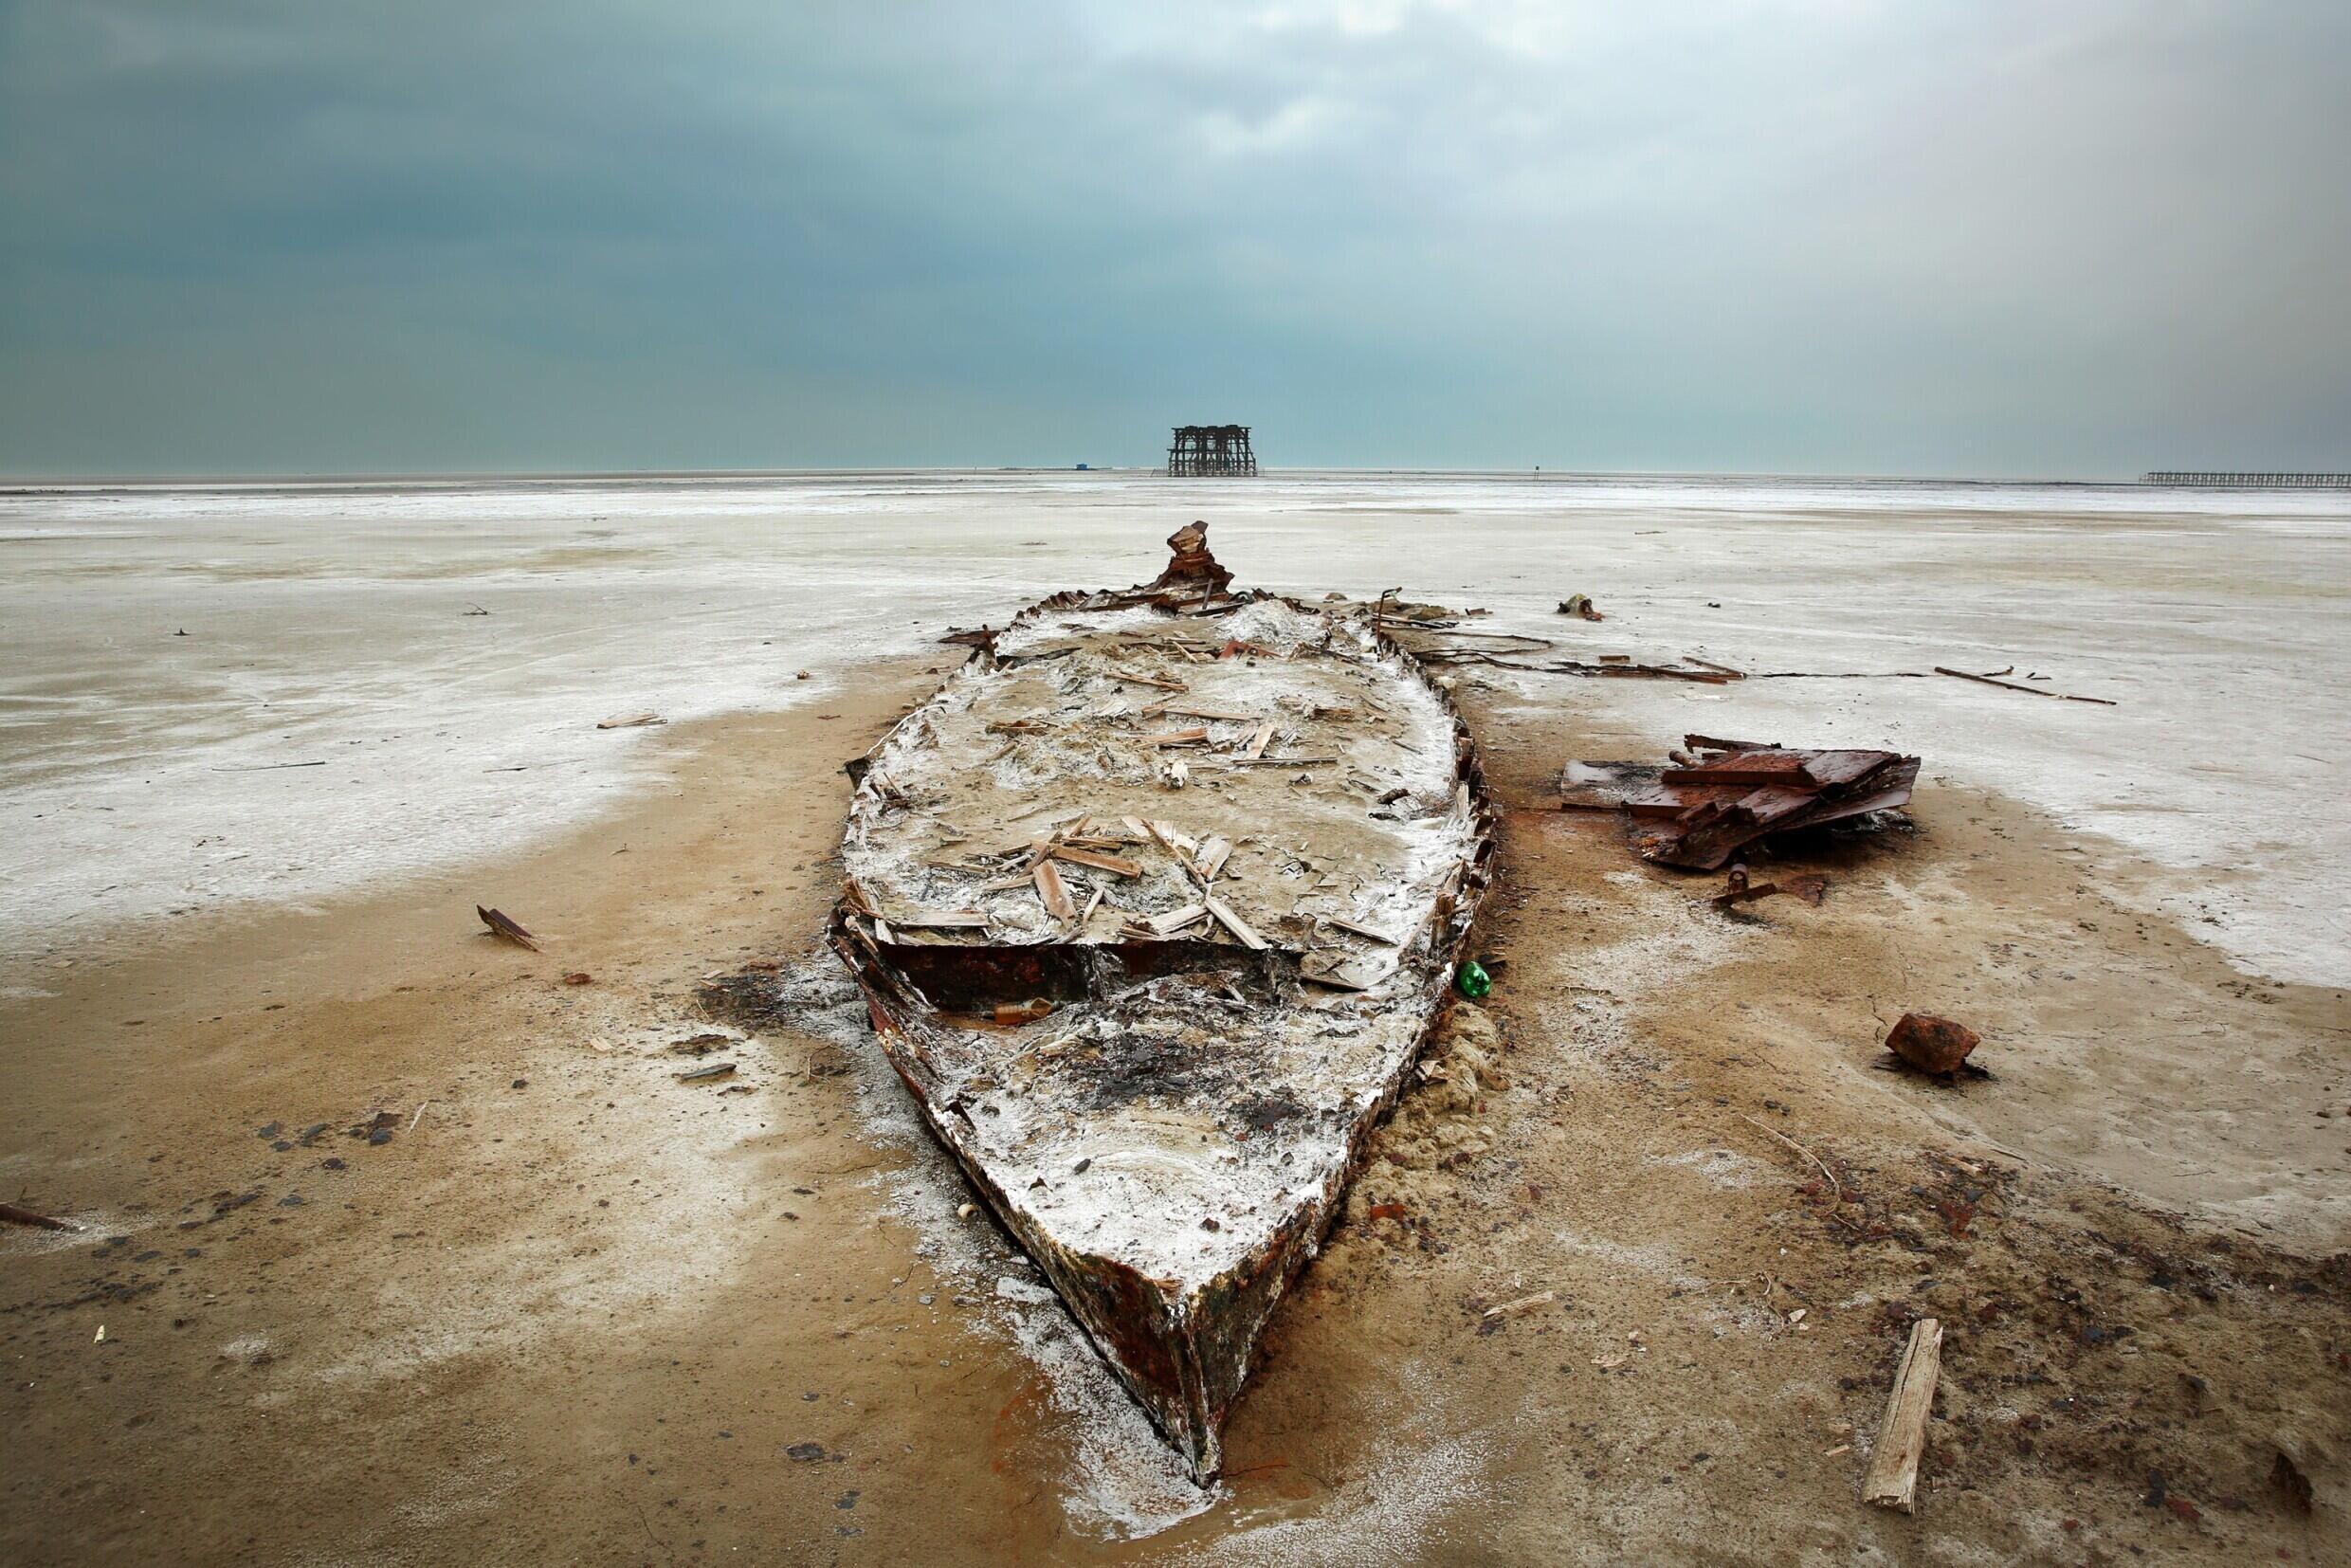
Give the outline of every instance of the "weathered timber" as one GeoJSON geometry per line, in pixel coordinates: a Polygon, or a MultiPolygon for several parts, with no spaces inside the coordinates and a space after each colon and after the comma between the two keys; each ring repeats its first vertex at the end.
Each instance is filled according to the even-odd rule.
{"type": "Polygon", "coordinates": [[[1121,1381],[1202,1482],[1220,1468],[1222,1430],[1267,1321],[1336,1217],[1373,1128],[1394,1101],[1442,1005],[1491,873],[1494,819],[1476,749],[1448,693],[1364,611],[1232,591],[1197,524],[1176,535],[1169,572],[1142,588],[1057,594],[1022,611],[873,750],[851,804],[831,941],[865,994],[880,1048],[975,1189],[1043,1272],[1121,1381]],[[1110,683],[1174,683],[1205,711],[1306,714],[1324,758],[1230,756],[1213,793],[1169,794],[1158,782],[1163,750],[1131,728],[1084,724],[1110,683]],[[1072,922],[1048,889],[1058,865],[1120,875],[1116,911],[1072,922]],[[897,907],[975,910],[987,923],[900,932],[886,915],[897,907]],[[1212,598],[1230,614],[1224,660],[1208,661],[1192,617],[1212,598]],[[940,842],[1015,846],[993,856],[941,857],[940,842]],[[877,776],[923,803],[918,812],[892,804],[877,776]],[[1366,797],[1438,804],[1372,813],[1366,797]],[[1301,775],[1302,762],[1333,759],[1346,771],[1301,775]]]}

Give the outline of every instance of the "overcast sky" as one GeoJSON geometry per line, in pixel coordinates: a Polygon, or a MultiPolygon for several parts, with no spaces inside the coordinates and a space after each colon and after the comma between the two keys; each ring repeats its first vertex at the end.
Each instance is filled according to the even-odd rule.
{"type": "Polygon", "coordinates": [[[538,0],[0,0],[0,471],[33,474],[1147,463],[1176,422],[1250,422],[1268,464],[2097,476],[2164,466],[2351,467],[2351,4],[1950,0],[1165,4],[538,0]]]}

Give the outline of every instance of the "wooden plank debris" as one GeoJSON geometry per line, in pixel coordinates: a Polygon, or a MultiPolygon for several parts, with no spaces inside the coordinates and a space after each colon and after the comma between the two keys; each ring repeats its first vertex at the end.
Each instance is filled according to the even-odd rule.
{"type": "Polygon", "coordinates": [[[1204,743],[1209,736],[1204,725],[1188,728],[1146,735],[1140,738],[1142,743],[1162,748],[1204,743]]]}
{"type": "Polygon", "coordinates": [[[1109,872],[1118,876],[1131,878],[1141,876],[1143,868],[1139,863],[1127,858],[1079,847],[1063,841],[1050,847],[1048,857],[1109,872]]]}
{"type": "Polygon", "coordinates": [[[1267,720],[1262,723],[1242,751],[1241,756],[1246,759],[1256,759],[1262,757],[1275,732],[1276,726],[1274,720],[1267,720]]]}
{"type": "Polygon", "coordinates": [[[1813,751],[1786,747],[1737,745],[1694,735],[1686,737],[1687,762],[1662,770],[1656,783],[1627,788],[1619,798],[1628,815],[1662,824],[1638,838],[1639,852],[1650,861],[1702,870],[1719,869],[1744,845],[1762,838],[1907,804],[1921,760],[1887,751],[1846,749],[1813,751]]]}
{"type": "Polygon", "coordinates": [[[1168,702],[1151,703],[1142,711],[1148,715],[1195,719],[1220,722],[1256,723],[1262,718],[1261,714],[1212,706],[1168,702]]]}
{"type": "Polygon", "coordinates": [[[1033,882],[1046,907],[1056,919],[1066,921],[1074,921],[1078,912],[1058,871],[1051,859],[1038,861],[1031,873],[1033,882]]]}
{"type": "Polygon", "coordinates": [[[0,1221],[20,1226],[55,1231],[71,1231],[78,1228],[68,1222],[12,1204],[0,1203],[0,1221]]]}
{"type": "Polygon", "coordinates": [[[1202,842],[1195,864],[1198,873],[1204,879],[1212,880],[1219,874],[1233,849],[1231,843],[1221,836],[1212,836],[1202,842]]]}
{"type": "Polygon", "coordinates": [[[1211,895],[1203,899],[1208,912],[1246,947],[1254,951],[1266,951],[1271,946],[1226,904],[1211,895]]]}
{"type": "Polygon", "coordinates": [[[1865,1479],[1863,1494],[1865,1502],[1908,1513],[1914,1512],[1917,1479],[1939,1375],[1941,1330],[1938,1319],[1920,1319],[1913,1326],[1896,1377],[1865,1479]]]}

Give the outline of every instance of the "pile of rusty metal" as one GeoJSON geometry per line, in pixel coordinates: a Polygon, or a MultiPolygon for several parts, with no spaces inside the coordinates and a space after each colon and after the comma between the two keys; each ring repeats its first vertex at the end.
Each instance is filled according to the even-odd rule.
{"type": "Polygon", "coordinates": [[[1690,735],[1656,777],[1613,793],[1613,799],[1639,824],[1634,843],[1644,859],[1704,871],[1720,868],[1740,847],[1759,839],[1901,807],[1908,802],[1921,759],[1883,750],[1807,750],[1690,735]]]}

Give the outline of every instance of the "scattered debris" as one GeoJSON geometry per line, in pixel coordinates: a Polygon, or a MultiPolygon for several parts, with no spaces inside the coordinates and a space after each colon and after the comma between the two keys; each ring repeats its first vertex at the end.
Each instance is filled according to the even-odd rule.
{"type": "Polygon", "coordinates": [[[498,909],[477,904],[477,914],[483,922],[496,938],[536,952],[540,950],[538,939],[517,922],[498,909]]]}
{"type": "Polygon", "coordinates": [[[1940,665],[1933,668],[1935,673],[2014,691],[2044,697],[2101,705],[2119,705],[2112,700],[2061,693],[2016,683],[2001,680],[1991,674],[1977,674],[1940,665]]]}
{"type": "Polygon", "coordinates": [[[1516,1317],[1554,1304],[1557,1299],[1555,1290],[1546,1289],[1532,1295],[1487,1308],[1482,1315],[1485,1322],[1493,1322],[1516,1317]]]}
{"type": "Polygon", "coordinates": [[[1902,807],[1908,802],[1921,759],[1873,750],[1806,750],[1686,736],[1686,761],[1655,771],[1652,782],[1641,782],[1635,764],[1616,765],[1606,782],[1629,815],[1638,822],[1657,825],[1637,830],[1636,847],[1645,859],[1703,871],[1719,868],[1746,844],[1794,830],[1902,807]]]}
{"type": "Polygon", "coordinates": [[[610,730],[664,724],[666,720],[656,712],[645,711],[633,715],[613,718],[598,721],[595,727],[599,730],[610,730]]]}
{"type": "Polygon", "coordinates": [[[574,987],[586,986],[593,983],[593,977],[589,972],[579,971],[565,973],[561,977],[561,983],[566,986],[574,987]]]}
{"type": "Polygon", "coordinates": [[[1975,1032],[1948,1018],[1912,1012],[1904,1014],[1886,1034],[1886,1047],[1913,1068],[1940,1077],[1948,1077],[1958,1072],[1980,1039],[1975,1032]]]}
{"type": "Polygon", "coordinates": [[[1939,1321],[1928,1317],[1914,1322],[1872,1452],[1863,1488],[1865,1502],[1908,1513],[1913,1512],[1919,1467],[1925,1448],[1927,1427],[1939,1377],[1941,1331],[1939,1321]]]}
{"type": "Polygon", "coordinates": [[[1716,909],[1728,909],[1739,904],[1784,893],[1816,905],[1823,902],[1829,883],[1826,876],[1816,873],[1795,874],[1773,883],[1752,884],[1745,866],[1734,864],[1727,873],[1725,889],[1708,901],[1716,909]]]}
{"type": "Polygon", "coordinates": [[[1576,593],[1562,601],[1558,606],[1557,613],[1578,617],[1587,621],[1599,622],[1605,619],[1586,594],[1576,593]]]}
{"type": "Polygon", "coordinates": [[[983,648],[992,647],[1001,629],[993,629],[984,626],[969,629],[950,628],[949,632],[939,639],[941,644],[961,645],[983,648]]]}
{"type": "Polygon", "coordinates": [[[740,1043],[736,1036],[713,1031],[701,1033],[670,1043],[665,1049],[669,1054],[699,1058],[740,1043]]]}
{"type": "Polygon", "coordinates": [[[729,1061],[700,1066],[672,1074],[674,1078],[681,1083],[699,1083],[713,1082],[731,1077],[737,1070],[737,1064],[729,1061]]]}
{"type": "Polygon", "coordinates": [[[0,1221],[20,1226],[56,1231],[72,1231],[79,1228],[68,1222],[12,1204],[0,1203],[0,1221]]]}

